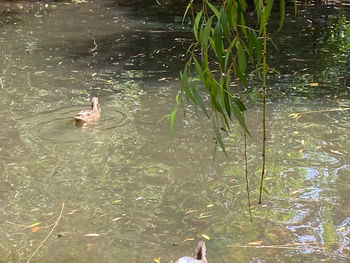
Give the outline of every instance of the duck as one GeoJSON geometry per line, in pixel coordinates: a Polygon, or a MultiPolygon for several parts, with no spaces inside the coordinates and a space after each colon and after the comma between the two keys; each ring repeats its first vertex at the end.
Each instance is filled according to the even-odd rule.
{"type": "Polygon", "coordinates": [[[75,120],[76,124],[85,124],[97,121],[99,119],[100,115],[100,110],[99,106],[98,99],[97,97],[93,97],[91,103],[91,109],[86,110],[82,110],[75,116],[75,120]]]}
{"type": "Polygon", "coordinates": [[[208,263],[207,259],[206,258],[206,246],[204,241],[199,241],[196,248],[196,258],[186,256],[184,257],[179,258],[176,262],[177,263],[208,263]]]}
{"type": "Polygon", "coordinates": [[[307,21],[312,27],[321,27],[326,25],[328,21],[329,15],[321,15],[321,17],[319,18],[308,18],[307,21]]]}

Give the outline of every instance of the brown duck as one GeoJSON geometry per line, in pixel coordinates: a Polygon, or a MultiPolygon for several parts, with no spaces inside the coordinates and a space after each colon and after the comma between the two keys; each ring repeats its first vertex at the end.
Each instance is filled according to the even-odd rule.
{"type": "Polygon", "coordinates": [[[196,258],[190,257],[182,257],[175,262],[177,263],[208,263],[207,259],[206,258],[206,246],[204,241],[199,241],[197,245],[196,252],[196,258]]]}
{"type": "Polygon", "coordinates": [[[97,96],[92,98],[91,109],[87,110],[81,110],[75,117],[75,122],[78,124],[85,124],[97,121],[99,119],[100,115],[100,110],[97,96]]]}

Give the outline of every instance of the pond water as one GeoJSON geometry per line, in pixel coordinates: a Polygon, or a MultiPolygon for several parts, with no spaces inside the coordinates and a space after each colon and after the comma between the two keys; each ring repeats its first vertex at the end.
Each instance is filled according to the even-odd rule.
{"type": "Polygon", "coordinates": [[[184,66],[186,48],[191,40],[191,33],[181,27],[181,19],[176,15],[118,6],[112,1],[95,1],[74,4],[49,3],[47,7],[35,5],[0,13],[0,121],[0,229],[2,234],[0,245],[0,262],[25,262],[49,233],[64,204],[64,209],[59,223],[34,258],[32,262],[152,262],[160,257],[160,262],[175,262],[180,256],[193,254],[196,241],[208,237],[207,250],[209,262],[350,262],[350,116],[348,39],[349,33],[338,28],[341,15],[349,15],[349,9],[323,6],[299,11],[297,18],[288,19],[282,33],[275,39],[280,52],[271,51],[270,63],[281,71],[281,75],[270,77],[270,98],[268,106],[268,125],[267,172],[263,205],[257,205],[261,159],[261,106],[250,102],[247,117],[252,137],[248,138],[248,154],[253,223],[249,219],[243,162],[243,140],[239,128],[235,126],[227,142],[228,158],[220,150],[212,160],[214,146],[211,122],[188,105],[186,118],[181,112],[177,115],[175,132],[171,134],[167,117],[175,103],[175,97],[179,89],[178,72],[184,66]],[[76,127],[72,119],[79,110],[89,107],[92,96],[98,96],[102,109],[100,122],[84,127],[76,127]],[[315,29],[308,26],[305,17],[327,11],[336,17],[327,28],[315,29]],[[261,243],[261,248],[242,246],[261,243]]]}

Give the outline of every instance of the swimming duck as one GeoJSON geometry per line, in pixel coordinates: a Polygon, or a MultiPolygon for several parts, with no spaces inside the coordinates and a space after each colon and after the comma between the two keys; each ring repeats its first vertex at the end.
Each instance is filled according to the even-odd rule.
{"type": "Polygon", "coordinates": [[[321,17],[319,18],[308,18],[307,20],[310,25],[314,27],[321,27],[326,25],[328,21],[329,16],[327,15],[321,15],[321,17]]]}
{"type": "Polygon", "coordinates": [[[100,110],[98,100],[98,98],[93,96],[91,106],[91,110],[81,110],[75,117],[75,122],[78,124],[84,124],[96,121],[99,119],[100,115],[100,110]]]}
{"type": "Polygon", "coordinates": [[[175,262],[177,263],[208,263],[207,259],[206,258],[206,246],[204,241],[199,241],[197,245],[196,252],[196,258],[190,257],[182,257],[175,262]]]}

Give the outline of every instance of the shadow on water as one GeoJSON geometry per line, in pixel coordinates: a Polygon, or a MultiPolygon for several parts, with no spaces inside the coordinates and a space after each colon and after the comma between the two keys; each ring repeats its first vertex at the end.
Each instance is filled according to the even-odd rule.
{"type": "MultiPolygon", "coordinates": [[[[319,33],[317,57],[312,54],[313,29],[307,26],[306,17],[314,12],[309,9],[301,10],[298,17],[287,21],[283,32],[277,39],[280,52],[272,53],[271,63],[283,73],[270,78],[272,100],[268,103],[268,160],[264,206],[253,207],[254,224],[249,223],[245,191],[241,131],[236,126],[227,140],[228,159],[219,151],[212,162],[213,146],[211,124],[191,106],[186,106],[186,118],[178,113],[175,132],[170,134],[167,116],[173,107],[179,85],[177,78],[185,60],[184,54],[192,36],[187,28],[183,29],[175,11],[168,17],[156,3],[155,13],[116,5],[116,1],[95,1],[79,3],[48,3],[48,7],[30,9],[0,16],[0,122],[0,215],[2,238],[0,244],[0,257],[3,262],[24,262],[46,236],[57,217],[62,201],[66,204],[63,216],[57,227],[35,258],[35,262],[151,262],[160,257],[162,262],[169,262],[193,251],[195,240],[210,237],[207,246],[209,262],[346,262],[349,257],[350,206],[349,199],[349,111],[341,108],[349,106],[347,45],[332,23],[319,33]],[[81,128],[75,126],[73,118],[93,96],[98,96],[102,110],[98,123],[81,128]],[[263,248],[243,248],[238,246],[250,243],[271,246],[263,248]],[[283,249],[284,244],[292,244],[294,249],[283,249]]],[[[250,103],[247,115],[252,136],[249,140],[248,152],[252,199],[256,201],[260,168],[261,111],[256,104],[250,103]]],[[[334,14],[339,10],[322,7],[334,14]]]]}

